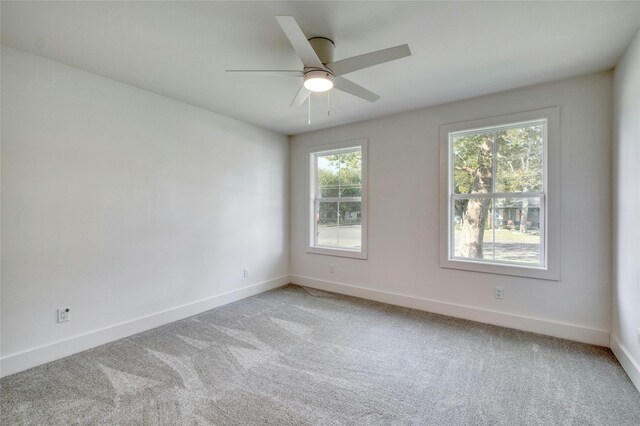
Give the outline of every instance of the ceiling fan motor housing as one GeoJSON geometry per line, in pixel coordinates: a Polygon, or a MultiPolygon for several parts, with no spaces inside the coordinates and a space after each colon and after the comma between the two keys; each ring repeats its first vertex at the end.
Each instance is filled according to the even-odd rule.
{"type": "Polygon", "coordinates": [[[334,50],[335,45],[333,41],[327,38],[323,37],[315,37],[307,39],[316,53],[318,57],[323,64],[332,63],[334,50]]]}

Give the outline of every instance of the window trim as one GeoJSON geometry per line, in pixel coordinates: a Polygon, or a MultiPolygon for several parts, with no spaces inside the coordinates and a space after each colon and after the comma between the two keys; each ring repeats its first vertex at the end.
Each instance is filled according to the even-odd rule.
{"type": "MultiPolygon", "coordinates": [[[[451,269],[524,277],[558,281],[560,277],[560,131],[560,107],[551,107],[542,109],[449,124],[440,126],[440,267],[451,269]],[[545,266],[478,261],[453,257],[451,245],[451,193],[452,177],[450,171],[452,160],[450,153],[450,133],[465,132],[474,132],[491,129],[508,128],[514,125],[546,120],[546,137],[544,141],[543,184],[543,194],[541,198],[541,208],[545,207],[544,222],[544,234],[541,240],[545,266]]],[[[492,199],[497,194],[491,194],[492,199]]]]}
{"type": "Polygon", "coordinates": [[[365,138],[361,138],[329,144],[309,147],[306,151],[306,206],[305,210],[306,214],[305,225],[305,251],[308,253],[353,258],[358,259],[367,259],[368,235],[367,229],[368,217],[368,140],[365,138]],[[313,235],[315,228],[313,224],[315,209],[315,166],[314,159],[316,154],[329,153],[334,151],[347,150],[351,148],[360,148],[361,152],[362,172],[361,199],[361,249],[358,251],[350,249],[332,248],[315,246],[315,239],[313,235]]]}

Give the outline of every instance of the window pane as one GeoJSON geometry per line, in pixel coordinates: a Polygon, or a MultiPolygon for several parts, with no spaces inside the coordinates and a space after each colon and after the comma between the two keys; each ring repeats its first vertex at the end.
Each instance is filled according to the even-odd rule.
{"type": "Polygon", "coordinates": [[[346,152],[341,152],[316,156],[318,169],[317,176],[317,192],[316,196],[319,198],[336,197],[359,197],[361,194],[361,179],[362,175],[361,154],[361,150],[346,152]]]}
{"type": "Polygon", "coordinates": [[[541,241],[541,208],[540,198],[518,198],[506,199],[495,199],[494,225],[495,229],[495,260],[503,262],[511,262],[537,265],[542,264],[540,247],[541,241]]]}
{"type": "Polygon", "coordinates": [[[454,228],[453,234],[454,250],[454,257],[461,258],[483,260],[493,260],[494,253],[493,244],[493,232],[491,228],[492,202],[491,198],[467,199],[455,200],[454,203],[452,223],[454,228]]]}
{"type": "Polygon", "coordinates": [[[493,153],[493,133],[479,133],[470,135],[453,136],[452,144],[453,164],[454,168],[453,173],[453,189],[455,194],[484,193],[492,192],[492,181],[493,165],[492,161],[493,153]]]}
{"type": "Polygon", "coordinates": [[[316,198],[339,197],[339,165],[337,161],[335,161],[334,155],[316,156],[317,166],[316,198]]]}
{"type": "Polygon", "coordinates": [[[338,155],[339,173],[340,197],[357,197],[361,196],[361,179],[362,175],[361,152],[360,150],[341,154],[338,155]]]}
{"type": "Polygon", "coordinates": [[[543,188],[543,124],[537,124],[529,126],[509,129],[497,132],[496,137],[497,164],[496,192],[541,192],[543,188]]]}
{"type": "Polygon", "coordinates": [[[351,249],[361,248],[361,202],[324,202],[320,201],[318,204],[319,208],[317,218],[317,245],[322,246],[351,249]]]}
{"type": "Polygon", "coordinates": [[[341,202],[339,205],[339,215],[338,244],[339,248],[355,249],[361,247],[361,202],[341,202]]]}
{"type": "Polygon", "coordinates": [[[334,247],[338,247],[338,202],[327,202],[319,201],[317,203],[316,220],[317,224],[316,229],[317,235],[316,237],[317,245],[334,247]]]}

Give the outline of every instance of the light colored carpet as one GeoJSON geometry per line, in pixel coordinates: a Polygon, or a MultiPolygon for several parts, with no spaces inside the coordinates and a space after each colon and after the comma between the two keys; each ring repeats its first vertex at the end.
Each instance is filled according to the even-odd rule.
{"type": "Polygon", "coordinates": [[[640,425],[640,397],[609,349],[361,300],[295,286],[288,286],[1,379],[1,424],[6,425],[90,424],[121,425],[274,424],[278,425],[333,424],[511,425],[640,425]]]}

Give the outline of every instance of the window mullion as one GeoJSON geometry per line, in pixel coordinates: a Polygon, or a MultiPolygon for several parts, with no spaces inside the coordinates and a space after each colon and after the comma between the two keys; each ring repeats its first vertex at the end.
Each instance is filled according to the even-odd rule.
{"type": "Polygon", "coordinates": [[[451,198],[456,200],[463,199],[492,198],[535,198],[540,197],[545,195],[541,192],[503,192],[501,193],[480,193],[458,194],[451,194],[451,198]]]}
{"type": "Polygon", "coordinates": [[[340,246],[340,216],[341,218],[340,209],[340,201],[338,201],[337,206],[337,244],[339,248],[340,246]]]}
{"type": "Polygon", "coordinates": [[[497,147],[496,149],[497,143],[497,132],[493,131],[492,134],[493,141],[492,146],[492,189],[491,191],[493,195],[496,192],[495,187],[495,183],[497,175],[497,147]]]}
{"type": "MultiPolygon", "coordinates": [[[[496,194],[496,189],[495,185],[497,178],[497,161],[498,163],[497,154],[497,131],[493,131],[492,157],[492,194],[496,194]]],[[[491,201],[491,218],[492,240],[492,258],[495,262],[496,251],[496,247],[495,240],[496,242],[495,223],[494,219],[495,211],[496,200],[494,197],[491,201]]]]}

